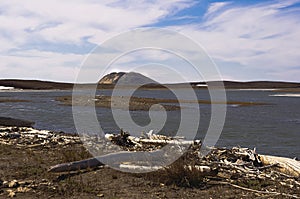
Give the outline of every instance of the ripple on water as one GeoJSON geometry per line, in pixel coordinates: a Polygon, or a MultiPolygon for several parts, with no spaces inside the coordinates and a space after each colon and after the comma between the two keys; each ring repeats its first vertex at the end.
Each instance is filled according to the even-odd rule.
{"type": "Polygon", "coordinates": [[[288,93],[284,94],[276,94],[270,95],[268,96],[275,97],[300,97],[300,94],[298,93],[288,93]]]}

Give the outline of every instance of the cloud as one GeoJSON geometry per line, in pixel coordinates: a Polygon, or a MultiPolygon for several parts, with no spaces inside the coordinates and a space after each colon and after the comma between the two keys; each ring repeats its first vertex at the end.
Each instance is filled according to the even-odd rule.
{"type": "Polygon", "coordinates": [[[192,0],[172,0],[158,1],[160,0],[146,1],[141,0],[135,3],[132,1],[106,0],[98,1],[92,0],[40,1],[34,0],[22,1],[12,0],[1,2],[0,8],[0,53],[2,62],[0,66],[1,73],[0,78],[35,78],[40,79],[63,80],[62,74],[66,74],[65,81],[71,81],[76,77],[71,77],[79,67],[85,53],[80,56],[59,48],[62,46],[76,46],[80,51],[85,52],[92,50],[93,45],[86,45],[87,43],[98,44],[115,35],[123,31],[155,23],[162,19],[190,6],[193,4],[192,0]],[[73,63],[73,69],[70,69],[68,62],[73,63]],[[58,71],[64,71],[67,73],[61,73],[58,71]]]}
{"type": "Polygon", "coordinates": [[[227,5],[231,4],[231,2],[214,2],[216,3],[211,3],[207,11],[206,16],[208,16],[212,14],[217,12],[218,11],[222,8],[226,6],[227,5]]]}
{"type": "MultiPolygon", "coordinates": [[[[89,0],[43,1],[31,0],[23,1],[11,0],[0,2],[0,53],[1,59],[0,72],[0,78],[25,78],[46,79],[60,81],[73,81],[81,63],[89,51],[99,44],[114,36],[131,29],[147,26],[155,26],[165,20],[169,22],[168,28],[178,31],[187,35],[203,46],[217,63],[225,78],[250,80],[255,79],[291,80],[299,81],[295,74],[299,74],[300,53],[300,6],[295,6],[300,0],[273,1],[239,4],[234,1],[216,2],[209,4],[206,12],[199,16],[200,10],[204,4],[191,0],[167,0],[163,1],[155,0],[148,1],[142,0],[137,2],[126,0],[105,0],[101,1],[89,0]],[[193,6],[193,12],[179,13],[193,6]],[[182,19],[194,19],[183,25],[182,19]]],[[[188,50],[184,44],[179,44],[184,50],[188,50]]],[[[173,45],[178,46],[175,40],[173,45]]]]}
{"type": "MultiPolygon", "coordinates": [[[[231,5],[223,8],[224,4],[213,3],[207,11],[211,14],[214,10],[214,15],[207,15],[203,23],[199,24],[191,24],[174,28],[186,34],[204,46],[213,58],[217,60],[221,69],[224,63],[240,64],[240,71],[236,71],[234,78],[239,79],[239,74],[244,77],[245,68],[249,68],[257,72],[259,71],[265,73],[264,79],[276,79],[277,77],[271,71],[275,68],[282,72],[289,73],[284,70],[289,71],[289,67],[294,66],[299,66],[300,60],[299,52],[300,52],[300,7],[293,7],[293,4],[300,1],[286,1],[277,3],[262,3],[254,5],[243,6],[231,5]],[[218,9],[223,6],[221,10],[218,9]]],[[[281,79],[288,80],[290,76],[281,76],[281,79]]],[[[225,76],[233,76],[225,71],[225,76]]],[[[249,75],[248,79],[255,78],[249,75]]]]}
{"type": "Polygon", "coordinates": [[[110,34],[154,23],[163,18],[191,5],[191,0],[159,1],[139,1],[139,3],[133,3],[129,1],[101,1],[101,3],[92,0],[60,1],[55,0],[51,1],[42,1],[30,0],[21,2],[13,0],[5,2],[1,7],[6,10],[1,16],[1,20],[0,29],[2,33],[5,30],[8,34],[13,33],[10,37],[17,39],[15,34],[22,35],[23,40],[41,39],[53,42],[81,43],[81,38],[89,36],[92,41],[97,43],[107,38],[110,34]],[[93,40],[97,37],[98,41],[93,40]]]}
{"type": "Polygon", "coordinates": [[[0,69],[0,73],[2,78],[10,78],[33,79],[38,79],[49,80],[63,81],[74,82],[78,72],[80,64],[84,57],[83,55],[73,54],[65,54],[50,52],[42,52],[34,50],[24,51],[18,52],[12,55],[1,55],[0,58],[2,61],[0,69]]]}

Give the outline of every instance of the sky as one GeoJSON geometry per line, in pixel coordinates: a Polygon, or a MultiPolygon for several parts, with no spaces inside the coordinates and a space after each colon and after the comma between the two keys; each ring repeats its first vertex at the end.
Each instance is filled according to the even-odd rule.
{"type": "Polygon", "coordinates": [[[109,39],[123,32],[146,27],[163,28],[176,31],[187,36],[202,46],[217,66],[224,80],[248,81],[263,80],[286,81],[300,82],[300,0],[238,0],[234,1],[200,0],[138,0],[68,0],[62,1],[54,0],[48,1],[29,0],[25,1],[11,0],[0,0],[0,79],[34,79],[67,82],[74,82],[84,61],[93,49],[109,39]]]}

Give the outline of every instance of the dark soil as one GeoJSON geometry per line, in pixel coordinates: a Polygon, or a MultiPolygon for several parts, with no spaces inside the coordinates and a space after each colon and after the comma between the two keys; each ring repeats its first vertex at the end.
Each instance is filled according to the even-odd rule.
{"type": "Polygon", "coordinates": [[[7,117],[0,117],[0,126],[9,126],[26,127],[31,127],[36,123],[31,121],[26,120],[18,119],[7,117]]]}
{"type": "MultiPolygon", "coordinates": [[[[100,168],[83,172],[68,173],[62,174],[55,174],[47,172],[50,166],[71,161],[82,160],[91,156],[81,144],[75,144],[62,147],[60,146],[54,146],[50,148],[21,148],[14,146],[0,145],[0,198],[8,198],[8,189],[16,190],[16,188],[9,188],[1,187],[1,182],[14,180],[21,181],[34,181],[35,184],[30,191],[23,193],[16,192],[16,198],[258,198],[259,196],[254,193],[242,190],[226,185],[212,185],[201,183],[196,187],[190,187],[177,185],[173,183],[166,183],[166,175],[159,171],[146,174],[135,174],[125,173],[108,168],[100,168]]],[[[256,182],[253,186],[253,182],[245,182],[244,186],[259,188],[259,186],[280,186],[279,181],[277,185],[272,182],[256,182]]],[[[286,193],[290,193],[290,188],[281,186],[280,190],[286,193]]],[[[264,195],[267,198],[288,198],[282,196],[264,195]]]]}

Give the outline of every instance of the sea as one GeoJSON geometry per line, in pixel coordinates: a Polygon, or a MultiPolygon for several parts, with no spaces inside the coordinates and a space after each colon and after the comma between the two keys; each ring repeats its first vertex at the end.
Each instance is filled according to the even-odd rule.
{"type": "MultiPolygon", "coordinates": [[[[216,146],[221,147],[232,147],[237,146],[255,149],[258,153],[296,158],[300,158],[300,93],[286,93],[280,92],[275,89],[232,89],[226,91],[227,101],[253,102],[264,103],[264,105],[257,105],[245,106],[237,104],[228,104],[224,126],[222,130],[216,146]]],[[[63,104],[55,99],[58,97],[72,95],[72,90],[1,90],[0,93],[0,116],[29,120],[35,122],[35,128],[66,132],[71,134],[78,133],[74,123],[72,107],[63,104]],[[6,102],[2,99],[14,99],[29,100],[26,102],[6,102]]],[[[187,103],[185,108],[198,108],[200,111],[200,120],[198,129],[192,129],[186,128],[187,132],[192,131],[196,131],[196,139],[204,139],[211,119],[211,104],[187,103]]],[[[106,133],[118,133],[121,128],[125,130],[130,131],[126,126],[118,126],[112,117],[111,110],[107,108],[96,107],[96,113],[100,128],[106,133]]],[[[162,129],[145,129],[146,132],[152,130],[156,133],[176,135],[176,130],[179,126],[181,114],[180,110],[167,112],[168,121],[162,129]]],[[[177,97],[167,90],[158,90],[140,90],[134,93],[135,96],[157,98],[172,99],[177,97]]],[[[131,111],[130,114],[133,121],[140,126],[146,126],[150,121],[148,111],[131,111]]],[[[210,100],[209,93],[204,89],[196,89],[195,92],[199,100],[210,100]]],[[[96,95],[110,95],[112,90],[98,90],[96,95]]],[[[193,118],[185,118],[189,120],[193,118]]]]}

